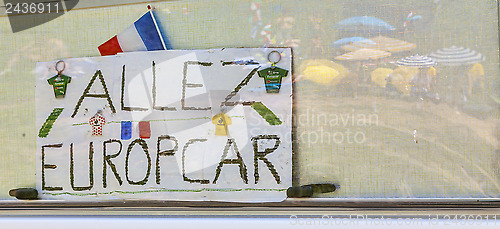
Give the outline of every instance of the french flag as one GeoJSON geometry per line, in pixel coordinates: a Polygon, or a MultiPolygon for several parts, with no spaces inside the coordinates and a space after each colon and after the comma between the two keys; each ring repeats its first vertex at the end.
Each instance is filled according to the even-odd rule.
{"type": "Polygon", "coordinates": [[[98,48],[102,56],[113,55],[124,52],[141,51],[167,50],[172,48],[168,39],[163,37],[151,9],[148,12],[126,29],[99,46],[98,48]]]}

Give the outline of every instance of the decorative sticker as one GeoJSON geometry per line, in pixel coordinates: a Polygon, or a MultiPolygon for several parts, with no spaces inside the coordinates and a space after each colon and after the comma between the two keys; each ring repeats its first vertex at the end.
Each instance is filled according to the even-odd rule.
{"type": "Polygon", "coordinates": [[[103,127],[105,124],[105,119],[103,115],[102,116],[102,111],[99,110],[94,116],[90,118],[89,123],[92,129],[92,136],[102,136],[103,132],[103,127]]]}
{"type": "Polygon", "coordinates": [[[139,134],[140,138],[145,139],[149,139],[151,137],[151,133],[150,122],[148,121],[140,121],[139,124],[139,134]]]}
{"type": "Polygon", "coordinates": [[[215,124],[215,135],[220,136],[227,136],[227,126],[230,125],[231,125],[231,118],[227,115],[223,113],[219,113],[212,118],[212,123],[215,124]]]}
{"type": "Polygon", "coordinates": [[[132,122],[128,121],[121,121],[121,139],[124,140],[128,140],[132,138],[132,122]]]}

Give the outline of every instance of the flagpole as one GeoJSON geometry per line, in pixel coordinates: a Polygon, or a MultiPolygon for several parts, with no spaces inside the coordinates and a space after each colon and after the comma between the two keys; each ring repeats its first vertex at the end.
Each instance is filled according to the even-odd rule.
{"type": "Polygon", "coordinates": [[[161,38],[162,45],[165,51],[166,49],[167,51],[166,45],[161,32],[159,28],[155,18],[152,12],[152,11],[154,8],[149,5],[147,6],[149,13],[150,13],[155,26],[159,34],[160,40],[161,38]]]}

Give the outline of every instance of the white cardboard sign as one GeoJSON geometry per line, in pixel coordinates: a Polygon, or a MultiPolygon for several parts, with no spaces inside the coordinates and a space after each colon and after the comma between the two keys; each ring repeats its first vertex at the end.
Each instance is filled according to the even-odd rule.
{"type": "Polygon", "coordinates": [[[43,199],[83,200],[87,201],[121,199],[238,201],[243,202],[279,201],[286,199],[286,189],[291,186],[292,154],[292,97],[291,50],[287,48],[240,48],[215,50],[177,50],[127,53],[114,56],[66,59],[56,66],[56,61],[38,63],[36,67],[36,124],[39,131],[37,138],[37,188],[43,199]],[[280,52],[281,60],[272,67],[268,55],[274,51],[280,52]]]}

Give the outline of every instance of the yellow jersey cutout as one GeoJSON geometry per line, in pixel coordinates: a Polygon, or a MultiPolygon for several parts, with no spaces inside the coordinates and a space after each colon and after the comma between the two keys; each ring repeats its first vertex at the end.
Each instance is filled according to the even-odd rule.
{"type": "Polygon", "coordinates": [[[224,113],[220,113],[216,115],[215,115],[212,120],[212,123],[215,124],[215,135],[220,136],[227,136],[227,126],[230,125],[231,125],[231,118],[227,115],[224,113]]]}

